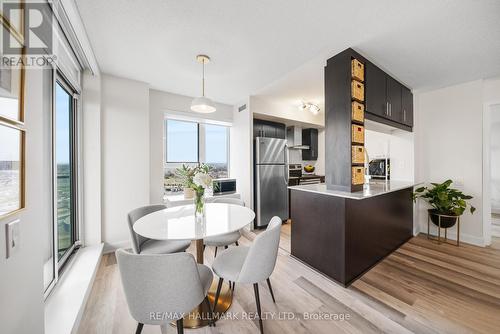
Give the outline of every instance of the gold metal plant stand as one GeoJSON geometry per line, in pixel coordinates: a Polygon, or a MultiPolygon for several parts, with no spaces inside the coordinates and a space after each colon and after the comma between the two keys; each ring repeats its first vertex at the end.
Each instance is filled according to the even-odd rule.
{"type": "MultiPolygon", "coordinates": [[[[433,238],[430,234],[430,223],[431,217],[430,219],[431,214],[429,212],[428,215],[428,227],[427,238],[430,239],[437,240],[440,245],[441,241],[441,218],[444,217],[449,218],[453,218],[457,219],[457,235],[456,246],[459,246],[460,242],[460,216],[456,216],[446,215],[434,213],[434,215],[438,216],[438,236],[437,238],[433,238]]],[[[445,231],[444,242],[448,244],[447,237],[447,230],[448,228],[443,227],[445,231]]]]}

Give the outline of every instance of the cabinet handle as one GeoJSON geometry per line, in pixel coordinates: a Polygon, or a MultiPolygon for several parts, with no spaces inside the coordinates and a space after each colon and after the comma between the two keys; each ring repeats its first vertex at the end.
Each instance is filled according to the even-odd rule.
{"type": "Polygon", "coordinates": [[[392,117],[392,103],[389,103],[389,116],[392,117]]]}
{"type": "Polygon", "coordinates": [[[389,103],[390,102],[386,101],[386,110],[385,115],[388,116],[389,116],[389,103]]]}
{"type": "Polygon", "coordinates": [[[406,123],[406,111],[404,108],[403,113],[403,119],[406,123]]]}

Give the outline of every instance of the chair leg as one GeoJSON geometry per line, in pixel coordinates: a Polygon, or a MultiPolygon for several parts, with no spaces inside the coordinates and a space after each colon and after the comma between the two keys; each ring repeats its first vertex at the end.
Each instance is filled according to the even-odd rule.
{"type": "Polygon", "coordinates": [[[267,278],[267,283],[270,293],[272,297],[273,302],[276,303],[272,288],[270,280],[270,278],[267,278]]]}
{"type": "Polygon", "coordinates": [[[210,304],[208,297],[207,295],[204,299],[205,306],[208,308],[208,312],[207,315],[209,322],[209,326],[215,326],[214,318],[213,315],[210,304]]]}
{"type": "Polygon", "coordinates": [[[216,308],[220,294],[220,293],[222,286],[223,282],[223,278],[219,278],[219,280],[215,297],[214,301],[213,312],[214,314],[216,309],[216,308]]]}
{"type": "Polygon", "coordinates": [[[136,330],[136,334],[141,334],[144,324],[142,323],[138,323],[136,330]]]}
{"type": "Polygon", "coordinates": [[[263,334],[263,327],[261,311],[260,303],[259,292],[258,283],[254,283],[253,285],[254,287],[254,291],[257,307],[257,312],[259,317],[259,321],[260,333],[263,334]]]}
{"type": "Polygon", "coordinates": [[[214,259],[217,255],[217,252],[218,248],[219,247],[215,246],[215,250],[214,259]]]}
{"type": "Polygon", "coordinates": [[[234,295],[235,283],[236,282],[233,282],[232,285],[232,292],[234,295]]]}
{"type": "Polygon", "coordinates": [[[236,246],[239,246],[239,244],[237,240],[235,243],[236,246]]]}
{"type": "Polygon", "coordinates": [[[176,321],[177,332],[178,334],[182,334],[184,333],[183,326],[183,318],[180,318],[180,319],[176,321]]]}

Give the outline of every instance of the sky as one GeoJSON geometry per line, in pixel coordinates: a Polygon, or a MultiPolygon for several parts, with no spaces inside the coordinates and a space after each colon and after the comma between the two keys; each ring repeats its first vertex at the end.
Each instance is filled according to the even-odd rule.
{"type": "MultiPolygon", "coordinates": [[[[191,122],[172,120],[167,120],[167,162],[198,162],[198,134],[197,123],[191,122]]],[[[205,124],[205,141],[206,163],[227,163],[227,128],[223,126],[205,124]]]]}
{"type": "Polygon", "coordinates": [[[70,98],[69,94],[58,84],[56,86],[56,160],[57,164],[65,164],[69,163],[70,149],[70,98]]]}

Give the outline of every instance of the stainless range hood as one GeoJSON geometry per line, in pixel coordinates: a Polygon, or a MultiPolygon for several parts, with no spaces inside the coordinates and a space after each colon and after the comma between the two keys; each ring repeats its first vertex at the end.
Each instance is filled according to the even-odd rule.
{"type": "Polygon", "coordinates": [[[290,149],[302,150],[306,150],[310,148],[308,145],[302,145],[302,128],[294,126],[292,126],[287,128],[287,147],[290,149]]]}

